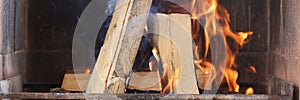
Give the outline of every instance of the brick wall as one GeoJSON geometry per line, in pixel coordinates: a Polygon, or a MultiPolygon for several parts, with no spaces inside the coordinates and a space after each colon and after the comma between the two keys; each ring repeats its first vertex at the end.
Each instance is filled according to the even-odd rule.
{"type": "Polygon", "coordinates": [[[23,72],[25,67],[26,67],[26,33],[26,21],[27,21],[26,17],[27,15],[26,11],[27,3],[26,5],[26,0],[1,0],[0,3],[0,13],[1,11],[0,18],[0,49],[0,86],[1,84],[0,91],[3,92],[15,92],[22,91],[22,72],[23,72]]]}
{"type": "Polygon", "coordinates": [[[269,27],[270,20],[269,19],[270,15],[269,14],[269,0],[219,0],[220,4],[224,6],[228,11],[230,13],[232,30],[235,32],[242,32],[253,31],[254,33],[250,38],[249,43],[245,44],[240,50],[239,54],[236,59],[236,64],[238,65],[239,77],[238,82],[266,82],[267,78],[268,68],[268,62],[269,56],[268,58],[269,46],[269,40],[270,36],[269,27]],[[249,66],[253,66],[257,69],[257,73],[255,74],[244,69],[249,69],[249,66]]]}
{"type": "Polygon", "coordinates": [[[30,3],[28,15],[28,20],[30,24],[28,27],[28,50],[29,48],[28,57],[28,65],[26,69],[26,83],[41,83],[39,84],[48,83],[59,83],[63,80],[63,75],[68,71],[73,71],[72,58],[72,46],[74,31],[81,14],[86,6],[91,0],[29,0],[30,3]]]}
{"type": "Polygon", "coordinates": [[[295,100],[298,100],[300,95],[299,94],[300,76],[299,78],[300,72],[300,32],[299,28],[300,22],[299,16],[300,18],[300,6],[299,8],[300,1],[298,0],[272,0],[271,5],[272,6],[271,13],[271,21],[272,19],[271,28],[272,32],[271,37],[271,43],[270,62],[270,73],[275,76],[285,80],[294,84],[295,88],[294,94],[295,100]]]}
{"type": "Polygon", "coordinates": [[[300,31],[298,30],[300,23],[299,17],[300,17],[299,7],[300,1],[298,0],[221,0],[220,2],[226,7],[231,15],[231,25],[234,31],[254,31],[254,35],[251,38],[250,43],[243,47],[237,59],[237,64],[241,67],[247,67],[253,64],[257,69],[257,74],[252,74],[239,69],[240,74],[239,78],[239,82],[259,82],[267,80],[268,75],[273,75],[286,81],[293,83],[295,86],[294,97],[295,100],[299,100],[299,90],[300,80],[299,76],[300,70],[300,31]]]}

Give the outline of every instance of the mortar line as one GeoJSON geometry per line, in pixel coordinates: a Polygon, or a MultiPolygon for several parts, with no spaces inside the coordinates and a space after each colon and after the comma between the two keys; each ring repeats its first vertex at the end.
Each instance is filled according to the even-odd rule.
{"type": "Polygon", "coordinates": [[[267,18],[267,20],[266,20],[268,24],[267,25],[267,46],[266,61],[266,66],[268,66],[264,69],[266,70],[265,75],[266,77],[264,81],[269,80],[269,78],[267,77],[270,71],[269,72],[270,62],[271,62],[270,59],[270,53],[271,43],[270,45],[271,41],[271,3],[270,5],[271,1],[269,0],[266,1],[266,4],[267,2],[266,7],[267,12],[266,10],[267,18]]]}
{"type": "Polygon", "coordinates": [[[17,4],[17,1],[15,0],[13,2],[13,7],[14,5],[13,10],[14,10],[13,13],[14,21],[13,19],[14,23],[13,21],[14,26],[13,29],[14,27],[13,32],[13,42],[12,46],[13,44],[12,48],[13,46],[13,51],[17,50],[16,49],[16,40],[15,42],[16,38],[16,34],[17,30],[16,32],[17,28],[16,30],[17,22],[17,16],[16,18],[17,14],[16,8],[17,4]]]}

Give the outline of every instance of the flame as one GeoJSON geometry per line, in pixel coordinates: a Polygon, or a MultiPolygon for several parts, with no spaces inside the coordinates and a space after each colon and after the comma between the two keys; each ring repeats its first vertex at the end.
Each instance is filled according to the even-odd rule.
{"type": "Polygon", "coordinates": [[[250,72],[256,74],[257,72],[256,68],[253,66],[248,67],[250,68],[244,68],[245,71],[250,72]]]}
{"type": "Polygon", "coordinates": [[[254,66],[250,66],[249,68],[253,73],[257,73],[256,68],[254,66]]]}
{"type": "Polygon", "coordinates": [[[210,69],[212,66],[212,64],[208,62],[204,62],[201,60],[197,61],[195,61],[193,62],[197,65],[201,72],[203,72],[205,74],[209,74],[210,73],[210,69]]]}
{"type": "Polygon", "coordinates": [[[160,58],[158,52],[159,51],[155,48],[153,48],[152,51],[152,53],[155,59],[151,59],[153,60],[149,59],[152,61],[149,61],[149,70],[152,71],[156,70],[158,66],[159,65],[157,65],[159,61],[160,63],[160,58]]]}
{"type": "Polygon", "coordinates": [[[158,76],[162,77],[161,78],[160,83],[162,84],[160,84],[162,88],[161,91],[162,94],[171,93],[173,93],[173,89],[175,88],[175,83],[179,76],[179,72],[180,70],[176,68],[175,68],[174,72],[171,67],[173,67],[166,64],[167,63],[161,64],[163,63],[159,54],[159,50],[158,49],[154,47],[152,50],[152,53],[155,59],[152,59],[149,63],[149,67],[150,71],[156,71],[158,72],[158,76]],[[172,75],[169,74],[172,73],[172,75]]]}
{"type": "Polygon", "coordinates": [[[149,64],[149,70],[152,71],[153,71],[154,62],[152,61],[150,61],[149,64]]]}
{"type": "MultiPolygon", "coordinates": [[[[166,70],[164,71],[163,80],[165,80],[166,81],[167,79],[167,84],[165,85],[162,91],[162,94],[171,93],[175,92],[172,90],[175,88],[176,80],[178,80],[179,75],[180,71],[177,66],[176,68],[175,66],[175,69],[173,75],[170,76],[169,77],[167,73],[171,70],[166,70]],[[168,77],[170,78],[167,78],[168,77]]],[[[164,66],[168,68],[170,66],[164,66]]]]}
{"type": "Polygon", "coordinates": [[[225,75],[228,86],[229,91],[238,92],[239,92],[239,86],[236,81],[238,77],[238,72],[235,70],[231,68],[226,68],[225,71],[225,75]]]}
{"type": "MultiPolygon", "coordinates": [[[[184,2],[177,5],[170,5],[166,4],[166,6],[171,7],[167,11],[167,13],[189,13],[192,17],[192,37],[195,42],[194,51],[194,57],[195,61],[194,62],[200,71],[206,74],[210,75],[210,79],[208,83],[217,85],[217,83],[222,81],[224,77],[228,85],[229,91],[234,92],[239,92],[239,86],[237,83],[238,75],[237,66],[235,63],[235,58],[238,53],[238,49],[248,42],[249,36],[253,35],[253,32],[232,32],[230,25],[230,16],[227,10],[222,6],[218,2],[218,0],[177,0],[180,2],[184,2]],[[211,48],[211,44],[217,39],[222,43],[213,45],[218,45],[213,49],[223,49],[222,47],[224,44],[225,52],[225,59],[216,57],[215,61],[219,61],[219,64],[213,64],[212,61],[211,48]],[[227,42],[228,37],[235,41],[237,43],[235,51],[233,51],[227,42]],[[204,20],[204,22],[197,21],[199,19],[204,20]],[[187,11],[183,11],[182,9],[183,8],[187,11]],[[213,81],[215,83],[209,83],[213,81]]],[[[167,86],[163,89],[163,93],[171,92],[174,87],[175,82],[173,81],[177,79],[180,69],[176,69],[172,70],[164,70],[164,73],[162,82],[167,82],[167,86]],[[165,73],[169,73],[170,71],[174,72],[174,75],[170,76],[165,73]]],[[[154,55],[156,59],[160,62],[160,58],[155,55],[155,54],[159,53],[157,49],[153,49],[152,51],[154,55]]],[[[212,52],[216,55],[218,55],[221,53],[216,52],[212,52]]],[[[164,64],[163,67],[165,68],[170,66],[164,64]]],[[[176,2],[176,0],[173,1],[176,2]]]]}
{"type": "Polygon", "coordinates": [[[91,69],[89,68],[88,67],[85,71],[85,74],[90,74],[91,73],[91,69]]]}
{"type": "Polygon", "coordinates": [[[246,93],[245,94],[249,95],[250,94],[254,94],[254,89],[251,87],[250,87],[246,89],[246,93]]]}
{"type": "MultiPolygon", "coordinates": [[[[201,36],[205,38],[199,38],[205,40],[204,43],[196,43],[196,45],[194,48],[195,59],[195,63],[202,72],[209,74],[209,70],[213,70],[213,72],[220,72],[216,70],[223,70],[221,69],[216,69],[222,67],[218,66],[214,66],[210,61],[209,54],[208,56],[211,41],[209,37],[213,37],[219,35],[217,34],[222,34],[225,43],[226,55],[226,59],[225,72],[217,73],[218,74],[223,74],[226,79],[228,85],[229,91],[239,92],[239,86],[236,81],[237,81],[238,77],[238,73],[233,66],[235,66],[235,57],[238,52],[238,48],[234,53],[231,49],[229,45],[226,40],[228,38],[232,38],[239,46],[240,47],[248,42],[247,39],[251,34],[252,36],[253,32],[238,32],[234,33],[231,29],[230,24],[230,16],[228,12],[225,8],[220,5],[219,5],[217,0],[192,0],[189,4],[185,4],[181,7],[187,8],[190,7],[192,18],[197,19],[203,19],[206,21],[204,27],[203,25],[204,34],[200,34],[196,31],[199,31],[201,27],[198,26],[193,24],[193,28],[197,28],[195,33],[194,31],[193,36],[193,38],[197,40],[197,35],[203,35],[201,36]],[[202,1],[207,1],[207,2],[209,6],[205,6],[204,4],[200,4],[204,2],[202,1]],[[201,57],[200,58],[200,54],[205,54],[201,57]],[[219,24],[222,27],[218,27],[219,24]]],[[[220,80],[214,79],[214,80],[218,81],[222,81],[220,80]]],[[[223,44],[219,44],[217,45],[221,45],[223,44]]],[[[215,78],[217,77],[212,77],[215,78]]]]}
{"type": "Polygon", "coordinates": [[[158,62],[160,62],[160,59],[158,55],[158,50],[155,48],[153,48],[152,51],[153,55],[158,62]]]}

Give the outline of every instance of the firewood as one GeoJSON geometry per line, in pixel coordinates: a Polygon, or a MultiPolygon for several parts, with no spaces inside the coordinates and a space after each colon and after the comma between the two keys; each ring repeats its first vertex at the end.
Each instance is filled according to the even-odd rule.
{"type": "Polygon", "coordinates": [[[82,91],[86,91],[86,86],[87,88],[88,81],[90,77],[90,74],[68,74],[68,73],[64,75],[64,77],[61,88],[64,90],[69,91],[77,91],[81,92],[82,91]]]}
{"type": "Polygon", "coordinates": [[[197,79],[198,87],[203,90],[211,90],[212,88],[212,80],[210,78],[210,74],[205,73],[198,69],[199,70],[196,70],[197,79]]]}
{"type": "Polygon", "coordinates": [[[193,53],[191,31],[191,19],[190,15],[182,14],[173,14],[169,15],[161,14],[155,14],[151,16],[148,27],[149,29],[149,33],[154,33],[159,35],[154,37],[154,41],[158,42],[156,43],[155,43],[158,49],[163,62],[163,70],[167,70],[168,80],[172,80],[172,78],[176,80],[175,83],[174,93],[177,94],[199,94],[197,85],[197,81],[195,71],[193,60],[193,53]],[[173,76],[177,74],[178,74],[178,78],[173,76]],[[179,73],[175,73],[177,69],[179,73]]]}
{"type": "MultiPolygon", "coordinates": [[[[134,90],[147,91],[161,91],[162,89],[161,83],[160,79],[159,74],[157,71],[154,71],[150,72],[133,72],[128,85],[128,89],[134,90]]],[[[65,91],[75,91],[82,92],[86,91],[86,88],[90,78],[91,74],[76,74],[68,73],[64,75],[64,78],[62,83],[62,87],[58,89],[62,89],[65,91]]],[[[198,85],[201,89],[201,86],[203,86],[207,83],[205,79],[207,79],[208,75],[203,73],[199,70],[196,70],[198,81],[198,85]]]]}
{"type": "Polygon", "coordinates": [[[94,69],[90,80],[87,89],[87,93],[124,93],[125,89],[125,79],[132,68],[137,52],[146,23],[152,0],[118,0],[113,16],[104,44],[101,48],[101,50],[94,69]]]}
{"type": "Polygon", "coordinates": [[[171,14],[170,17],[170,31],[172,35],[172,41],[174,41],[176,49],[178,49],[178,53],[174,53],[174,59],[173,59],[175,67],[179,67],[180,73],[178,79],[177,83],[176,81],[175,92],[177,94],[199,94],[197,85],[197,81],[195,71],[193,55],[192,40],[192,36],[191,17],[190,15],[182,14],[171,14]]]}
{"type": "MultiPolygon", "coordinates": [[[[129,89],[133,90],[148,91],[161,91],[162,89],[160,78],[158,74],[158,72],[154,72],[155,71],[151,72],[135,72],[133,73],[129,82],[128,90],[129,89]]],[[[208,83],[209,74],[206,74],[202,72],[198,69],[197,68],[196,72],[198,87],[202,89],[205,89],[205,87],[207,84],[211,84],[212,83],[208,83]]]]}
{"type": "Polygon", "coordinates": [[[173,47],[172,45],[170,32],[169,27],[169,15],[163,14],[157,13],[159,14],[151,14],[151,17],[150,15],[148,24],[149,32],[149,33],[154,34],[153,39],[155,48],[159,50],[160,60],[160,64],[156,64],[159,66],[155,66],[159,71],[159,77],[163,77],[164,71],[164,70],[168,70],[167,74],[168,76],[168,77],[164,82],[163,80],[161,84],[163,88],[164,87],[167,86],[168,82],[168,80],[170,80],[173,73],[172,59],[173,47]]]}
{"type": "Polygon", "coordinates": [[[128,89],[136,90],[147,91],[161,91],[160,78],[157,72],[134,72],[131,77],[129,84],[128,89]]]}

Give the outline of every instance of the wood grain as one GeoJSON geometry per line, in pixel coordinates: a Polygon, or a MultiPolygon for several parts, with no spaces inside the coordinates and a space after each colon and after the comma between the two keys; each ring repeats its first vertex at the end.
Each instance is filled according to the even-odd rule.
{"type": "Polygon", "coordinates": [[[138,48],[140,41],[140,37],[142,36],[146,23],[152,0],[118,0],[109,29],[103,46],[102,47],[93,72],[87,89],[87,93],[124,93],[125,89],[125,79],[129,72],[131,71],[135,57],[137,53],[138,48]]]}
{"type": "MultiPolygon", "coordinates": [[[[158,48],[162,63],[162,70],[160,70],[160,75],[162,78],[162,72],[167,70],[168,80],[177,80],[173,82],[177,85],[170,87],[174,87],[174,94],[199,94],[197,84],[197,82],[193,60],[193,53],[191,31],[191,16],[184,14],[173,14],[169,15],[161,14],[153,14],[150,19],[149,26],[148,24],[149,29],[149,33],[157,34],[154,36],[155,46],[158,48]]],[[[162,87],[166,86],[166,84],[162,82],[162,87]]]]}
{"type": "Polygon", "coordinates": [[[90,74],[65,74],[64,77],[64,79],[62,83],[62,87],[61,88],[68,91],[86,91],[87,86],[89,78],[90,78],[90,74]]]}

